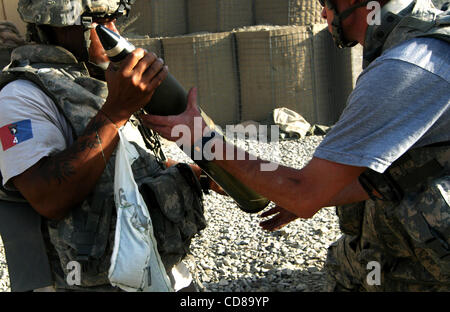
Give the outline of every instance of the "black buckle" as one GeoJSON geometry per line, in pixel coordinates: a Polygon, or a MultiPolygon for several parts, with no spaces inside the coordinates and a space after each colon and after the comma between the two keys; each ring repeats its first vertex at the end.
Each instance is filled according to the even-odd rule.
{"type": "Polygon", "coordinates": [[[367,169],[358,178],[361,185],[368,194],[371,199],[374,200],[391,201],[389,202],[399,203],[403,199],[404,195],[403,191],[397,184],[392,177],[388,172],[381,174],[372,170],[373,169],[367,169]],[[378,193],[380,196],[375,195],[378,193]]]}

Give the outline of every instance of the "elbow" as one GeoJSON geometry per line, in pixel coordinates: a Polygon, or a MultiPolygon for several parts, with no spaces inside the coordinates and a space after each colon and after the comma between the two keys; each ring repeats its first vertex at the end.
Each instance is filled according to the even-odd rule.
{"type": "Polygon", "coordinates": [[[68,214],[63,214],[59,212],[55,211],[48,211],[44,213],[41,213],[41,215],[47,219],[54,221],[60,221],[66,217],[67,215],[68,214]]]}
{"type": "Polygon", "coordinates": [[[320,207],[318,209],[317,206],[312,203],[305,201],[301,201],[297,198],[294,198],[296,199],[289,200],[289,202],[285,209],[289,210],[293,213],[298,217],[302,219],[310,219],[319,211],[320,207]]]}

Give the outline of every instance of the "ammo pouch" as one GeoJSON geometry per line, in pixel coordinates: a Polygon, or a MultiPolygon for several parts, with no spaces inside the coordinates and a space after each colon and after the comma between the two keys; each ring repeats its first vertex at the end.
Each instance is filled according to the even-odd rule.
{"type": "Polygon", "coordinates": [[[390,212],[395,220],[398,220],[408,237],[408,242],[412,252],[417,258],[437,280],[445,281],[450,284],[450,174],[432,180],[424,191],[406,196],[404,200],[390,212]]]}
{"type": "Polygon", "coordinates": [[[170,167],[153,177],[148,177],[140,181],[140,192],[147,205],[153,223],[154,233],[157,243],[158,251],[167,271],[184,258],[189,251],[189,247],[192,237],[206,227],[206,221],[204,217],[204,208],[202,198],[202,192],[199,182],[189,165],[180,163],[174,166],[170,167]]]}
{"type": "Polygon", "coordinates": [[[360,234],[363,220],[365,205],[365,201],[360,202],[339,206],[336,207],[336,213],[339,219],[339,224],[340,230],[344,233],[348,235],[354,236],[358,236],[360,234]]]}
{"type": "MultiPolygon", "coordinates": [[[[369,169],[362,173],[359,178],[360,183],[373,201],[382,201],[394,206],[399,205],[408,193],[419,193],[424,192],[435,179],[444,176],[449,169],[448,162],[450,151],[448,147],[448,141],[434,145],[410,150],[395,162],[382,174],[369,169]]],[[[361,228],[363,221],[366,201],[355,203],[336,207],[336,212],[339,218],[340,229],[344,233],[349,235],[358,236],[361,232],[361,228]]]]}
{"type": "Polygon", "coordinates": [[[407,152],[400,158],[396,161],[382,174],[370,169],[368,169],[361,174],[359,178],[360,184],[366,191],[372,200],[380,200],[398,204],[402,201],[406,193],[411,192],[419,192],[424,191],[433,178],[439,177],[445,174],[445,169],[443,164],[448,161],[449,148],[447,146],[450,142],[445,142],[435,145],[421,148],[413,149],[407,152]]]}

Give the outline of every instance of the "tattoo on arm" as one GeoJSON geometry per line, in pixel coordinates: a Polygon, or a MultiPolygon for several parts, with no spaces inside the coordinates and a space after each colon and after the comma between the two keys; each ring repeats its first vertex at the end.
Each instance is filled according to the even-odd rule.
{"type": "Polygon", "coordinates": [[[101,143],[100,137],[97,137],[97,130],[103,127],[106,123],[105,119],[97,116],[89,123],[84,132],[69,148],[51,157],[47,157],[43,160],[38,168],[38,172],[41,178],[49,184],[55,179],[60,184],[66,181],[76,174],[76,169],[74,165],[74,161],[82,156],[86,151],[98,148],[101,143]]]}

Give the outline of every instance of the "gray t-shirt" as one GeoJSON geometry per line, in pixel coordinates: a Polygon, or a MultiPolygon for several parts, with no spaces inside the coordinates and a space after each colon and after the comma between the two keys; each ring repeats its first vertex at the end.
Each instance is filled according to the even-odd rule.
{"type": "Polygon", "coordinates": [[[427,38],[415,38],[407,41],[385,52],[365,69],[358,78],[356,87],[349,97],[346,107],[339,120],[324,139],[315,152],[315,157],[343,164],[370,168],[378,172],[382,173],[396,160],[409,149],[450,140],[450,45],[442,40],[427,38]]]}

